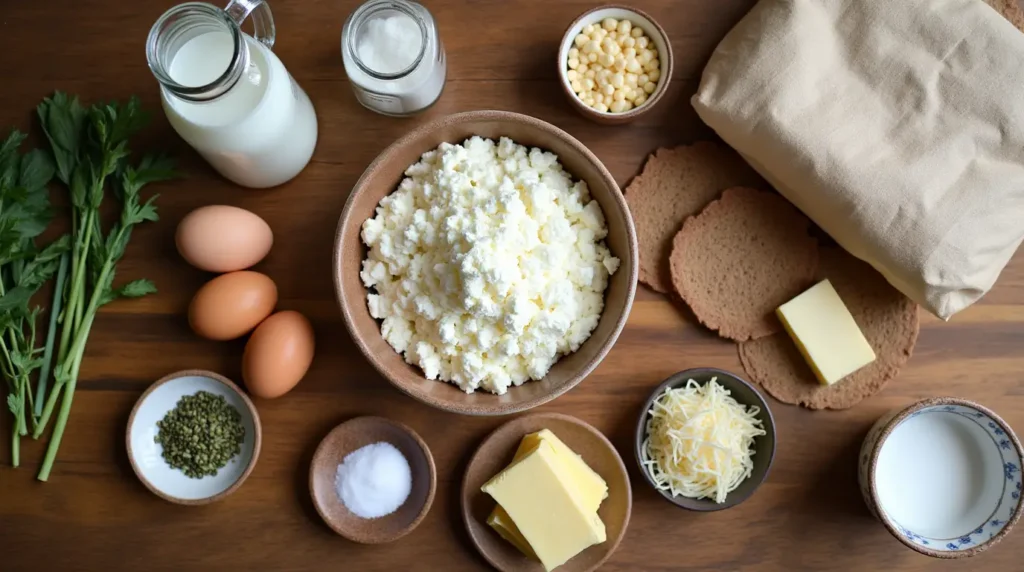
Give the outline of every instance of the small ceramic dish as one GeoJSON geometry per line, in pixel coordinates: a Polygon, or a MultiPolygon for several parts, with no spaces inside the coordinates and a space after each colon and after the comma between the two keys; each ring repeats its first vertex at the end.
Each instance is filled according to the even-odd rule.
{"type": "Polygon", "coordinates": [[[652,109],[661,101],[671,81],[674,64],[671,43],[665,30],[648,14],[638,9],[621,5],[606,5],[589,10],[581,15],[569,25],[561,40],[556,63],[561,85],[566,96],[577,111],[585,117],[600,124],[615,125],[631,122],[652,109]],[[660,78],[653,93],[647,96],[647,100],[639,106],[625,112],[602,112],[587,106],[572,89],[567,67],[569,50],[575,46],[575,39],[587,25],[600,23],[607,18],[630,20],[631,25],[641,27],[657,49],[660,66],[660,78]]]}
{"type": "Polygon", "coordinates": [[[432,504],[436,487],[436,469],[430,450],[420,436],[403,424],[382,417],[356,417],[335,427],[321,442],[316,450],[310,467],[309,484],[311,495],[316,509],[327,525],[338,534],[352,541],[364,544],[380,544],[397,540],[414,530],[426,516],[432,504]],[[383,517],[367,519],[354,515],[340,499],[335,486],[338,467],[348,454],[364,446],[385,441],[398,449],[409,463],[412,479],[412,488],[406,501],[394,512],[383,517]]]}
{"type": "Polygon", "coordinates": [[[135,404],[129,419],[126,434],[127,451],[132,468],[143,484],[155,494],[171,502],[186,505],[201,505],[220,500],[238,489],[255,467],[261,446],[262,432],[258,413],[251,401],[233,382],[214,372],[199,370],[188,370],[171,374],[157,381],[145,391],[135,404]],[[158,433],[157,424],[185,396],[193,395],[200,391],[221,395],[240,413],[245,434],[240,453],[215,475],[197,479],[189,477],[179,470],[169,466],[162,456],[162,446],[154,441],[158,433]]]}
{"type": "Polygon", "coordinates": [[[776,433],[773,416],[765,399],[749,382],[727,371],[711,368],[695,368],[674,374],[656,388],[644,404],[637,423],[634,451],[636,461],[645,480],[660,496],[679,507],[695,511],[708,512],[721,510],[733,507],[748,499],[765,480],[773,463],[776,447],[776,433]],[[732,394],[733,398],[742,405],[757,407],[759,411],[757,417],[761,422],[767,435],[755,437],[752,474],[726,496],[724,503],[718,503],[713,499],[705,498],[697,499],[680,496],[673,496],[671,492],[659,489],[649,474],[644,462],[642,453],[647,434],[649,412],[655,400],[668,389],[683,386],[691,379],[703,385],[713,379],[732,394]]]}
{"type": "Polygon", "coordinates": [[[604,543],[592,546],[558,567],[559,572],[590,572],[601,566],[620,544],[629,522],[632,504],[632,496],[628,473],[622,460],[615,448],[597,429],[573,417],[554,413],[543,413],[519,417],[503,425],[485,439],[471,458],[464,477],[461,495],[462,515],[473,543],[484,558],[496,569],[507,572],[543,572],[544,568],[539,561],[528,558],[496,533],[486,522],[496,504],[492,498],[480,490],[483,485],[511,462],[523,436],[546,428],[551,431],[607,482],[609,495],[600,505],[598,515],[605,524],[607,539],[604,543]]]}
{"type": "Polygon", "coordinates": [[[975,555],[995,544],[1008,534],[1021,515],[1022,474],[1021,467],[1024,454],[1020,442],[1008,425],[994,413],[981,405],[957,398],[929,398],[890,412],[878,420],[865,438],[860,454],[859,477],[862,494],[870,510],[901,543],[919,552],[936,558],[961,558],[975,555]]]}

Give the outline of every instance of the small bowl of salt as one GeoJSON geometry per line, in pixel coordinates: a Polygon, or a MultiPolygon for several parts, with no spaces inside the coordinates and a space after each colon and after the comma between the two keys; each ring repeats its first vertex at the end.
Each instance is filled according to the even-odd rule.
{"type": "Polygon", "coordinates": [[[310,469],[310,489],[315,508],[328,526],[338,534],[352,541],[365,544],[379,544],[393,541],[409,533],[424,519],[432,503],[436,486],[436,470],[432,456],[425,442],[410,428],[400,423],[379,417],[358,417],[345,422],[334,428],[322,441],[315,452],[310,469]]]}

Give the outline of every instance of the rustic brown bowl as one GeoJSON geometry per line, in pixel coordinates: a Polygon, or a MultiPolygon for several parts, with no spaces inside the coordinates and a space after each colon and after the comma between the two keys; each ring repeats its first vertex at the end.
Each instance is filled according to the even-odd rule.
{"type": "Polygon", "coordinates": [[[614,344],[626,321],[635,295],[638,267],[637,241],[633,223],[623,196],[613,178],[597,157],[571,135],[548,123],[525,115],[500,111],[475,111],[447,116],[415,129],[392,145],[373,161],[353,188],[342,213],[337,232],[334,256],[334,277],[337,296],[347,328],[359,348],[381,375],[402,391],[422,402],[442,410],[471,415],[501,415],[526,410],[554,399],[578,384],[597,366],[614,344]],[[467,394],[452,384],[426,379],[421,370],[408,364],[381,336],[379,323],[371,317],[367,304],[367,292],[358,276],[366,251],[360,237],[361,226],[373,213],[381,199],[396,189],[407,167],[418,161],[421,155],[445,142],[460,142],[473,135],[495,139],[506,136],[523,145],[539,147],[557,154],[564,167],[574,176],[587,181],[592,197],[602,206],[609,230],[607,243],[613,254],[621,260],[620,268],[610,279],[605,295],[605,307],[598,326],[578,351],[560,359],[543,379],[512,388],[503,396],[482,392],[467,394]]]}
{"type": "Polygon", "coordinates": [[[314,506],[327,525],[338,534],[352,541],[364,544],[378,544],[390,542],[405,536],[419,525],[427,514],[433,501],[436,485],[436,469],[429,448],[419,435],[403,424],[383,418],[370,416],[354,418],[335,427],[320,443],[315,453],[310,467],[309,484],[314,506]],[[337,468],[348,454],[364,446],[379,442],[387,442],[399,449],[409,463],[413,482],[409,497],[395,512],[379,518],[367,519],[356,516],[348,510],[338,497],[335,486],[337,468]]]}
{"type": "Polygon", "coordinates": [[[656,388],[641,409],[636,429],[634,455],[644,479],[661,497],[682,508],[702,512],[718,511],[736,506],[752,496],[767,477],[774,459],[776,447],[776,433],[773,416],[765,399],[749,382],[727,371],[711,368],[694,368],[674,374],[656,388]],[[668,389],[685,385],[690,378],[701,384],[709,382],[713,378],[730,393],[741,405],[758,407],[760,411],[758,417],[766,431],[766,435],[755,438],[752,474],[727,496],[721,505],[711,498],[696,499],[673,495],[668,491],[658,490],[642,459],[643,444],[647,436],[648,413],[656,399],[668,389]]]}
{"type": "Polygon", "coordinates": [[[562,37],[557,56],[556,64],[563,91],[573,107],[583,116],[599,124],[618,125],[631,122],[647,113],[662,100],[671,81],[674,65],[674,59],[670,40],[666,32],[656,20],[644,11],[629,6],[612,4],[600,6],[584,12],[569,25],[562,37]],[[585,105],[572,89],[567,74],[568,51],[574,46],[574,39],[586,25],[598,23],[608,17],[628,20],[634,25],[639,25],[657,48],[660,63],[661,77],[655,90],[642,105],[623,113],[601,112],[585,105]]]}
{"type": "Polygon", "coordinates": [[[235,384],[220,374],[203,370],[185,370],[167,375],[150,386],[138,399],[131,412],[126,429],[126,446],[132,469],[146,488],[163,499],[181,505],[204,505],[223,499],[238,489],[253,471],[261,449],[262,431],[258,412],[248,396],[235,384]],[[241,452],[214,476],[193,479],[170,467],[162,458],[160,446],[153,441],[158,431],[156,423],[175,407],[181,397],[194,394],[201,390],[221,395],[240,412],[246,431],[241,452]]]}
{"type": "Polygon", "coordinates": [[[528,558],[501,537],[486,524],[487,517],[496,505],[493,499],[479,489],[510,463],[523,436],[546,428],[553,432],[608,483],[608,496],[601,505],[597,513],[606,526],[607,540],[603,543],[588,548],[558,568],[559,572],[587,572],[597,569],[610,557],[622,540],[630,519],[632,496],[628,473],[621,457],[605,436],[587,423],[566,415],[554,413],[543,413],[519,417],[504,424],[485,439],[471,459],[464,478],[461,495],[462,515],[472,541],[483,557],[494,567],[505,572],[543,572],[544,568],[539,561],[528,558]]]}

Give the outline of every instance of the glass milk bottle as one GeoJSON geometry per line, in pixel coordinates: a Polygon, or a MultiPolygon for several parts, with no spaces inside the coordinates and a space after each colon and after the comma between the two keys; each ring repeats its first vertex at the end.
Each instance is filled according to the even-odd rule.
{"type": "Polygon", "coordinates": [[[147,42],[147,57],[150,68],[160,84],[164,112],[175,131],[226,178],[242,186],[260,188],[276,186],[295,177],[310,161],[317,139],[317,119],[310,100],[271,49],[275,39],[275,28],[269,6],[262,0],[231,0],[225,9],[201,2],[189,2],[172,8],[160,17],[150,31],[147,42]],[[241,31],[240,24],[251,15],[256,33],[252,36],[241,31]]]}

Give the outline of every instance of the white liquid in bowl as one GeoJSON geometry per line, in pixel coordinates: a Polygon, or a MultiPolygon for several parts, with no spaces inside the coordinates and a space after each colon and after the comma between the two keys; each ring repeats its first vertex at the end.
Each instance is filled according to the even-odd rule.
{"type": "Polygon", "coordinates": [[[986,522],[999,505],[1004,489],[1003,463],[998,445],[984,428],[974,420],[956,413],[938,410],[928,410],[907,419],[898,425],[887,438],[880,450],[875,475],[875,482],[879,503],[889,519],[919,535],[936,539],[954,539],[969,533],[986,522]]]}

